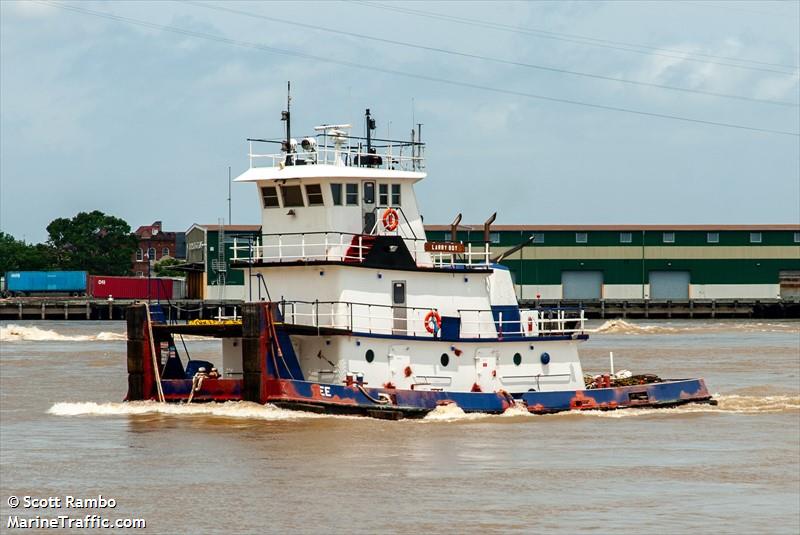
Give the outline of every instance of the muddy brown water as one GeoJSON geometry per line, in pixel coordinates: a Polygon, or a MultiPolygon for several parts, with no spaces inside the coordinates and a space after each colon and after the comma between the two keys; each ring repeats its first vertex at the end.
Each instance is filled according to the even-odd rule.
{"type": "MultiPolygon", "coordinates": [[[[616,368],[675,378],[702,376],[720,401],[718,407],[703,406],[530,416],[518,412],[501,416],[464,415],[456,408],[443,409],[419,421],[389,422],[360,418],[313,415],[244,403],[165,407],[152,403],[122,404],[126,386],[124,326],[121,322],[36,322],[0,325],[0,532],[35,531],[7,528],[10,514],[22,518],[96,514],[108,518],[145,518],[148,527],[142,533],[462,533],[800,533],[800,321],[596,322],[594,335],[581,349],[585,371],[600,372],[608,368],[608,351],[614,351],[616,368]],[[117,500],[114,509],[11,509],[8,497],[95,497],[99,494],[117,500]]],[[[212,357],[219,349],[219,341],[189,340],[189,348],[195,358],[212,357]]]]}

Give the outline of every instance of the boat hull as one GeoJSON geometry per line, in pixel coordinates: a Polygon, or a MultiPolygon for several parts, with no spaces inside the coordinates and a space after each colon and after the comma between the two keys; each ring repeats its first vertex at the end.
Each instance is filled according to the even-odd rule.
{"type": "MultiPolygon", "coordinates": [[[[392,419],[422,417],[440,405],[455,404],[465,412],[498,414],[515,405],[520,405],[535,415],[568,411],[597,410],[612,410],[637,407],[665,407],[698,402],[713,402],[703,379],[668,380],[656,383],[606,388],[547,392],[527,392],[513,395],[506,392],[453,392],[370,388],[357,385],[331,384],[283,379],[265,379],[262,384],[262,402],[289,409],[334,414],[350,414],[392,419]]],[[[209,380],[193,395],[193,402],[241,400],[241,380],[209,380]]],[[[191,380],[161,381],[167,401],[183,401],[188,399],[191,389],[191,380]]]]}

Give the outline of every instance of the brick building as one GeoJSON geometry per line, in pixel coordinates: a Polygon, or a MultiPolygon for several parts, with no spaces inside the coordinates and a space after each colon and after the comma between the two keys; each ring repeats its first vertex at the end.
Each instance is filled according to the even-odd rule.
{"type": "Polygon", "coordinates": [[[167,256],[174,258],[178,258],[178,242],[183,240],[178,240],[184,236],[177,236],[182,233],[163,231],[161,221],[155,221],[153,224],[139,227],[134,233],[138,239],[138,245],[136,250],[132,259],[132,271],[134,275],[141,276],[147,276],[148,272],[148,260],[158,261],[167,256]]]}

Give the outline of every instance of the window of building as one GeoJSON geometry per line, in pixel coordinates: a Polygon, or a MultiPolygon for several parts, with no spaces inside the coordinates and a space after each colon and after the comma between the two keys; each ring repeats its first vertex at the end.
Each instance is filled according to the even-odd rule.
{"type": "Polygon", "coordinates": [[[168,256],[170,256],[170,252],[168,247],[164,247],[163,249],[162,247],[162,258],[168,256]]]}
{"type": "Polygon", "coordinates": [[[136,271],[136,276],[139,277],[143,277],[144,275],[145,274],[141,271],[136,271]]]}
{"type": "Polygon", "coordinates": [[[264,208],[275,207],[279,207],[279,203],[277,189],[271,186],[261,187],[264,208]]]}
{"type": "Polygon", "coordinates": [[[291,186],[281,186],[281,192],[284,207],[300,207],[304,206],[303,198],[301,188],[299,185],[293,185],[291,186]]]}
{"type": "Polygon", "coordinates": [[[675,241],[675,233],[673,232],[664,232],[662,237],[663,243],[674,243],[675,241]]]}
{"type": "Polygon", "coordinates": [[[309,206],[314,206],[323,205],[323,198],[321,189],[321,185],[317,184],[310,184],[305,186],[306,190],[306,194],[308,201],[309,206]]]}
{"type": "Polygon", "coordinates": [[[498,232],[490,232],[490,242],[494,244],[499,244],[500,242],[500,233],[498,232]]]}
{"type": "Polygon", "coordinates": [[[391,184],[391,194],[392,206],[397,207],[401,205],[401,188],[400,184],[391,184]]]}
{"type": "Polygon", "coordinates": [[[632,243],[632,233],[630,232],[621,232],[619,237],[620,241],[620,243],[632,243]]]}
{"type": "Polygon", "coordinates": [[[389,184],[379,184],[379,206],[384,207],[389,205],[389,184]]]}
{"type": "Polygon", "coordinates": [[[333,205],[338,206],[342,206],[342,184],[336,183],[331,183],[330,185],[331,189],[331,193],[333,201],[333,205]]]}
{"type": "Polygon", "coordinates": [[[717,232],[708,232],[707,235],[707,243],[719,243],[719,233],[717,232]]]}
{"type": "Polygon", "coordinates": [[[151,247],[151,248],[148,249],[148,260],[151,261],[155,261],[156,259],[156,249],[151,247]]]}
{"type": "Polygon", "coordinates": [[[794,243],[800,243],[800,232],[794,232],[794,243]]]}
{"type": "Polygon", "coordinates": [[[533,243],[537,243],[539,244],[544,243],[545,239],[544,238],[544,233],[533,233],[533,243]]]}
{"type": "Polygon", "coordinates": [[[587,243],[588,241],[588,236],[586,232],[576,232],[575,237],[576,243],[587,243]]]}
{"type": "Polygon", "coordinates": [[[143,249],[142,248],[138,248],[136,252],[136,261],[139,262],[143,261],[144,253],[143,249]]]}
{"type": "Polygon", "coordinates": [[[359,204],[358,199],[358,184],[345,184],[345,190],[346,204],[350,206],[356,206],[359,204]]]}
{"type": "Polygon", "coordinates": [[[762,234],[759,232],[751,232],[750,235],[750,243],[761,243],[762,241],[762,234]]]}

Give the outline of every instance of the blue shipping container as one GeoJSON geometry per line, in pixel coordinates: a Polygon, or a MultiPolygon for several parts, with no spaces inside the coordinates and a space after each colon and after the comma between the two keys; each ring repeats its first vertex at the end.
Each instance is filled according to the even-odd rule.
{"type": "Polygon", "coordinates": [[[87,271],[14,271],[5,273],[6,291],[11,292],[51,293],[62,292],[68,292],[85,293],[87,286],[87,271]]]}

